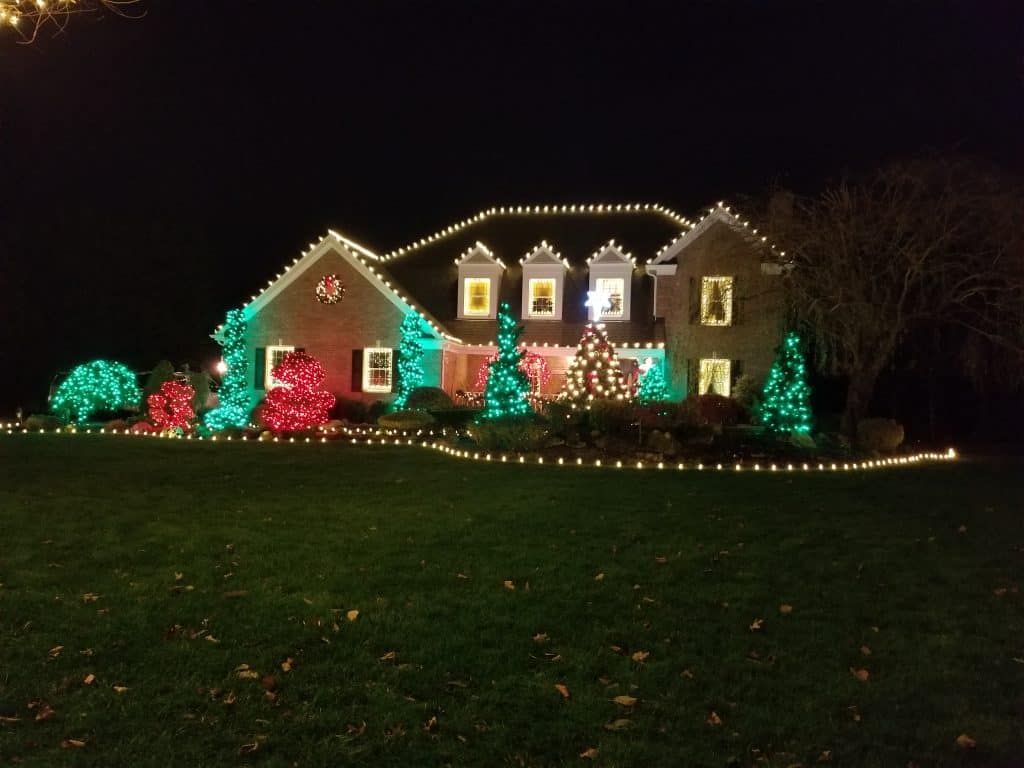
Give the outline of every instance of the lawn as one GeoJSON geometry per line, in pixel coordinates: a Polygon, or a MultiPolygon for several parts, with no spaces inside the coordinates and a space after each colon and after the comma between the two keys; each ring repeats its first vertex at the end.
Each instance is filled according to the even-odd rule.
{"type": "Polygon", "coordinates": [[[16,435],[0,441],[0,764],[129,766],[257,765],[482,766],[1012,765],[1024,751],[1024,613],[1018,587],[1024,577],[1024,473],[1020,464],[975,461],[827,475],[520,467],[466,462],[414,448],[184,442],[105,436],[16,435]],[[974,748],[957,745],[961,733],[976,741],[974,748]]]}

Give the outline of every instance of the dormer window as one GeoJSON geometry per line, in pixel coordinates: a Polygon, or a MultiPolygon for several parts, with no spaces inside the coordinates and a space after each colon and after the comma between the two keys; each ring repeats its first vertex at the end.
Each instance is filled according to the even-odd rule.
{"type": "Polygon", "coordinates": [[[523,269],[523,286],[522,303],[524,319],[557,320],[562,319],[562,301],[566,263],[556,251],[545,242],[541,242],[523,257],[520,262],[523,269]]]}
{"type": "Polygon", "coordinates": [[[599,300],[591,303],[591,319],[595,321],[628,321],[630,317],[630,307],[632,276],[635,263],[631,256],[625,252],[612,240],[595,252],[588,261],[590,276],[590,292],[599,300]]]}
{"type": "Polygon", "coordinates": [[[501,276],[505,266],[486,246],[478,242],[455,261],[459,271],[457,315],[460,319],[494,319],[496,315],[501,276]]]}

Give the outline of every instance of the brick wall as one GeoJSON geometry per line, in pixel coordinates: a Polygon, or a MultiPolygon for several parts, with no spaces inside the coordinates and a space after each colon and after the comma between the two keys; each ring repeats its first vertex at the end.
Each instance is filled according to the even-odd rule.
{"type": "Polygon", "coordinates": [[[762,274],[759,254],[742,236],[725,223],[717,222],[681,253],[675,275],[659,277],[657,283],[657,303],[659,315],[665,317],[667,366],[673,388],[680,397],[687,392],[687,361],[711,357],[719,357],[742,362],[742,373],[751,375],[761,383],[769,370],[782,332],[781,290],[778,276],[762,274]],[[691,323],[690,296],[690,279],[695,278],[699,289],[701,276],[730,275],[734,277],[734,320],[732,325],[720,327],[691,323]]]}
{"type": "MultiPolygon", "coordinates": [[[[255,366],[255,349],[276,345],[289,345],[304,349],[323,364],[327,373],[326,388],[339,397],[360,399],[366,402],[393,399],[393,394],[356,392],[352,390],[352,350],[378,346],[394,348],[396,356],[403,312],[375,286],[333,249],[323,255],[259,311],[249,322],[246,336],[251,369],[255,366]],[[346,287],[344,298],[335,305],[323,305],[315,298],[315,287],[322,277],[335,272],[346,287]]],[[[440,350],[425,350],[424,359],[426,375],[425,385],[437,385],[440,379],[440,350]]],[[[256,371],[251,370],[249,379],[254,403],[262,399],[265,391],[255,389],[256,371]]]]}

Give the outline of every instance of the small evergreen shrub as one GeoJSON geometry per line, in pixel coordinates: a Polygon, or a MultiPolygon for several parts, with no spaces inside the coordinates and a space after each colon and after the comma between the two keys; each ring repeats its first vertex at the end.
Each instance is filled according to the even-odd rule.
{"type": "Polygon", "coordinates": [[[453,402],[450,396],[442,389],[438,387],[417,387],[410,392],[406,402],[406,409],[432,411],[453,407],[453,402]]]}
{"type": "Polygon", "coordinates": [[[383,428],[411,431],[428,427],[434,424],[434,418],[428,413],[409,409],[381,415],[376,422],[383,428]]]}
{"type": "Polygon", "coordinates": [[[591,429],[610,436],[619,437],[636,437],[636,415],[634,406],[630,401],[607,400],[597,400],[592,403],[590,410],[586,412],[588,423],[591,429]]]}
{"type": "Polygon", "coordinates": [[[51,431],[63,427],[65,423],[63,420],[56,416],[44,414],[31,415],[25,419],[22,425],[27,431],[37,431],[41,429],[51,431]]]}
{"type": "Polygon", "coordinates": [[[484,450],[495,451],[501,450],[523,452],[540,450],[547,445],[549,432],[548,426],[534,417],[527,415],[488,420],[474,424],[469,428],[471,438],[484,450]]]}
{"type": "Polygon", "coordinates": [[[434,417],[436,423],[440,426],[455,429],[464,429],[473,421],[477,418],[481,411],[480,408],[460,406],[454,406],[449,408],[430,409],[429,413],[434,417]]]}
{"type": "Polygon", "coordinates": [[[904,427],[893,419],[875,418],[868,418],[860,421],[857,426],[857,447],[863,450],[883,452],[891,452],[897,450],[904,440],[904,427]]]}
{"type": "Polygon", "coordinates": [[[329,414],[331,418],[348,422],[352,424],[362,424],[369,423],[369,408],[362,400],[337,397],[334,405],[329,414]]]}
{"type": "Polygon", "coordinates": [[[699,414],[704,423],[714,426],[732,426],[738,424],[744,414],[741,407],[734,399],[715,394],[698,395],[695,398],[699,414]]]}
{"type": "Polygon", "coordinates": [[[732,398],[744,412],[744,416],[752,421],[755,420],[761,404],[761,394],[763,387],[754,377],[748,374],[743,374],[737,380],[732,389],[732,398]]]}

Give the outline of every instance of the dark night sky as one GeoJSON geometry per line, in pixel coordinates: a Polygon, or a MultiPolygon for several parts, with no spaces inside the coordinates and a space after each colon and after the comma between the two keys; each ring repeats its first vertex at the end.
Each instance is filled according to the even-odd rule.
{"type": "Polygon", "coordinates": [[[1024,8],[1020,2],[821,3],[743,2],[600,3],[288,2],[143,0],[149,14],[141,21],[78,19],[62,37],[20,47],[8,33],[0,34],[0,341],[6,369],[0,380],[0,414],[41,406],[52,374],[94,357],[116,358],[146,370],[157,360],[210,362],[217,350],[205,336],[224,316],[330,226],[383,251],[495,203],[661,201],[689,215],[716,199],[763,193],[775,180],[808,191],[835,175],[913,153],[957,146],[1019,171],[1024,165],[1024,8]]]}

